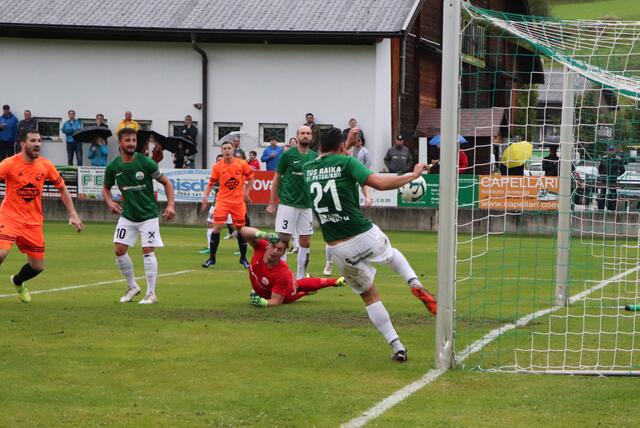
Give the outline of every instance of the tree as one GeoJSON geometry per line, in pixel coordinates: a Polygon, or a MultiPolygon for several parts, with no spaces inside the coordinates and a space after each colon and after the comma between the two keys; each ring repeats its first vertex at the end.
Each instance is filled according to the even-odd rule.
{"type": "Polygon", "coordinates": [[[516,90],[517,94],[516,103],[516,107],[513,120],[513,124],[516,128],[513,134],[518,135],[527,141],[533,141],[537,133],[537,129],[536,125],[537,119],[537,107],[539,99],[539,94],[537,89],[537,85],[525,85],[521,88],[516,90]]]}
{"type": "Polygon", "coordinates": [[[548,4],[548,0],[529,0],[529,7],[531,15],[539,16],[543,16],[545,17],[550,16],[550,8],[548,4]]]}

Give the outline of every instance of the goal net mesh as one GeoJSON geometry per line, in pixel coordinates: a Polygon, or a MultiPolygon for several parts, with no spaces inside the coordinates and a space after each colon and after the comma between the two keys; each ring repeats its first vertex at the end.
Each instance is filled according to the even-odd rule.
{"type": "Polygon", "coordinates": [[[456,362],[470,369],[532,372],[637,374],[640,370],[640,298],[640,245],[639,224],[640,178],[640,106],[640,22],[570,21],[502,13],[478,8],[464,2],[461,41],[459,122],[460,150],[470,161],[470,167],[459,172],[460,176],[472,176],[475,180],[459,180],[459,195],[472,193],[474,198],[458,198],[457,228],[455,340],[456,362]],[[559,226],[561,216],[569,216],[568,231],[559,226]],[[563,303],[559,296],[558,283],[567,285],[563,303]],[[562,182],[569,193],[561,195],[562,182]],[[563,232],[569,239],[559,239],[563,232]]]}

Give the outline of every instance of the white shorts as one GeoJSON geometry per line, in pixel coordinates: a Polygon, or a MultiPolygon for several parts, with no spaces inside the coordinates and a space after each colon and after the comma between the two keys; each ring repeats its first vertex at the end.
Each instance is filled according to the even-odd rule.
{"type": "MultiPolygon", "coordinates": [[[[214,223],[214,215],[215,207],[213,204],[210,208],[209,212],[208,210],[207,222],[210,223],[214,223]]],[[[232,219],[231,214],[228,214],[226,224],[233,224],[233,220],[232,219]]]]}
{"type": "Polygon", "coordinates": [[[141,238],[141,247],[163,247],[163,243],[160,235],[159,220],[157,217],[141,222],[133,222],[123,217],[120,217],[115,230],[113,241],[115,243],[124,244],[130,247],[134,247],[139,235],[141,238]]]}
{"type": "Polygon", "coordinates": [[[313,218],[311,208],[298,208],[280,204],[277,210],[275,225],[275,232],[293,235],[301,235],[305,236],[313,234],[313,218]]]}
{"type": "Polygon", "coordinates": [[[357,294],[361,294],[369,290],[375,279],[376,270],[371,263],[388,263],[393,256],[391,244],[387,236],[375,225],[371,229],[345,242],[332,246],[328,246],[330,254],[334,262],[339,268],[348,283],[357,294]]]}

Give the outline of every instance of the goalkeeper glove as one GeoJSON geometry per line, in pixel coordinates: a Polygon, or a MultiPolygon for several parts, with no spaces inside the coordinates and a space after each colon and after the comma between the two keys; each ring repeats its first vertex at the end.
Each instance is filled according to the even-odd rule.
{"type": "Polygon", "coordinates": [[[257,307],[267,307],[269,302],[265,299],[261,297],[253,291],[251,291],[250,296],[250,304],[257,307]]]}
{"type": "Polygon", "coordinates": [[[258,239],[265,239],[269,242],[273,244],[276,244],[280,242],[280,238],[278,233],[272,232],[266,233],[268,232],[258,231],[254,236],[258,239]]]}

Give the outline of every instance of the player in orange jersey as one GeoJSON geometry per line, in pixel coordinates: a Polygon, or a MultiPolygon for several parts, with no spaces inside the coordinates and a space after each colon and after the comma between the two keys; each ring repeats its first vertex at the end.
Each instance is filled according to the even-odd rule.
{"type": "Polygon", "coordinates": [[[3,160],[0,164],[0,177],[6,184],[5,196],[0,208],[0,264],[4,261],[14,241],[22,253],[27,255],[27,262],[17,274],[11,276],[10,281],[17,291],[20,299],[26,303],[31,302],[31,297],[24,283],[44,270],[44,251],[42,191],[45,180],[50,182],[58,189],[69,216],[69,224],[75,226],[78,232],[82,231],[83,223],[76,212],[70,195],[62,178],[51,161],[40,156],[42,141],[39,132],[31,130],[21,131],[19,138],[21,150],[18,154],[3,160]]]}
{"type": "Polygon", "coordinates": [[[247,244],[240,231],[246,224],[246,202],[250,202],[249,195],[253,179],[253,171],[246,161],[234,157],[234,145],[229,141],[225,141],[221,147],[223,158],[212,167],[211,177],[203,195],[202,204],[202,210],[207,210],[208,197],[217,181],[220,185],[216,197],[212,232],[209,245],[210,249],[210,257],[201,265],[206,268],[213,266],[216,262],[216,254],[220,239],[220,231],[224,227],[228,214],[232,217],[234,226],[238,232],[237,237],[240,253],[240,262],[246,270],[250,266],[246,258],[247,244]]]}

